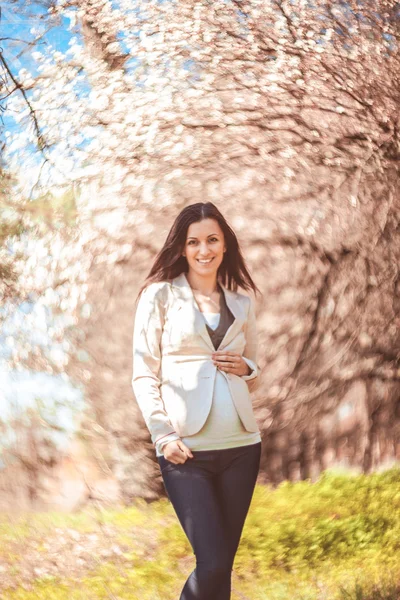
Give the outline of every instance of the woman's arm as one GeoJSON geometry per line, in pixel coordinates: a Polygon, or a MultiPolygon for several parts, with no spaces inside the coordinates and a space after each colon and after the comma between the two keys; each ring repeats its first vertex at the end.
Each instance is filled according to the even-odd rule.
{"type": "Polygon", "coordinates": [[[161,361],[160,343],[164,321],[165,301],[164,296],[166,289],[165,285],[151,284],[142,293],[138,302],[135,318],[133,340],[133,366],[132,387],[139,407],[151,436],[152,441],[161,454],[162,447],[168,442],[181,439],[175,431],[168,417],[161,397],[159,373],[161,361]]]}

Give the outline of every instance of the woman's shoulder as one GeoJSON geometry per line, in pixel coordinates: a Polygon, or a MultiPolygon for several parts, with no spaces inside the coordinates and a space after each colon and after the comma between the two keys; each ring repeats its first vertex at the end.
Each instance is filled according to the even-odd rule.
{"type": "Polygon", "coordinates": [[[232,291],[230,292],[234,297],[236,301],[240,306],[247,318],[248,318],[251,313],[255,311],[255,302],[254,297],[246,292],[247,291],[232,291]]]}
{"type": "Polygon", "coordinates": [[[241,303],[245,306],[249,306],[252,302],[252,299],[250,295],[243,291],[239,291],[237,290],[235,291],[231,290],[227,292],[231,294],[232,294],[237,301],[241,303]]]}
{"type": "Polygon", "coordinates": [[[153,282],[149,284],[143,289],[142,294],[144,294],[148,297],[162,297],[166,294],[170,292],[171,284],[169,281],[162,281],[158,282],[153,282]]]}
{"type": "Polygon", "coordinates": [[[158,282],[153,282],[147,285],[143,290],[140,296],[141,302],[147,302],[160,304],[165,307],[168,303],[170,297],[171,291],[171,283],[168,281],[162,281],[158,282]]]}
{"type": "Polygon", "coordinates": [[[148,293],[156,293],[160,290],[162,290],[168,287],[172,284],[168,281],[156,281],[158,282],[153,282],[148,284],[144,289],[143,291],[145,291],[148,293]]]}

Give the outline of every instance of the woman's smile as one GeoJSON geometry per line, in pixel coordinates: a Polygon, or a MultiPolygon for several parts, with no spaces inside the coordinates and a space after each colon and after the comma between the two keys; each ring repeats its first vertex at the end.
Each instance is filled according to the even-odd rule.
{"type": "Polygon", "coordinates": [[[212,258],[206,259],[195,259],[201,264],[202,264],[206,265],[211,263],[211,262],[214,258],[213,256],[212,258]]]}

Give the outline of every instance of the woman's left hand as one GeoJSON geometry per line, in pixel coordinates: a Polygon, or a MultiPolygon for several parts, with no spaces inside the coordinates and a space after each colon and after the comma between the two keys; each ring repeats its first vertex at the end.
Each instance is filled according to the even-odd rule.
{"type": "Polygon", "coordinates": [[[213,364],[222,371],[240,376],[246,376],[250,374],[251,370],[240,354],[230,351],[219,350],[212,353],[213,364]]]}

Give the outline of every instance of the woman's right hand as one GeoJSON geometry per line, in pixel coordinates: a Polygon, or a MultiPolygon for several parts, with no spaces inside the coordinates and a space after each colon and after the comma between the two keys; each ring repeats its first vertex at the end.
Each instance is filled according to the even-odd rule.
{"type": "Polygon", "coordinates": [[[193,458],[193,455],[190,449],[180,440],[175,440],[168,443],[162,448],[163,454],[166,459],[174,464],[181,464],[185,463],[188,458],[193,458]]]}

